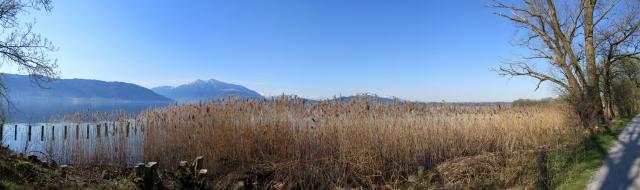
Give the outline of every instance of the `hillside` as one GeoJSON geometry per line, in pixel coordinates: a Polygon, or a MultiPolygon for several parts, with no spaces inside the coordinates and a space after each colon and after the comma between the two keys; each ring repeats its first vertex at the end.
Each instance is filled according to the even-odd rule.
{"type": "Polygon", "coordinates": [[[134,84],[121,82],[109,82],[96,80],[80,79],[60,79],[49,82],[35,82],[25,75],[3,74],[2,81],[7,89],[9,89],[9,95],[12,100],[19,101],[26,98],[55,99],[99,99],[125,101],[148,102],[169,102],[172,100],[157,94],[150,90],[134,84]]]}
{"type": "Polygon", "coordinates": [[[109,82],[96,80],[78,79],[60,79],[49,82],[45,81],[35,82],[27,76],[23,75],[5,74],[0,77],[3,83],[8,90],[7,94],[12,104],[2,107],[7,113],[7,120],[11,122],[30,122],[45,121],[54,116],[60,116],[75,112],[113,111],[120,110],[131,112],[136,112],[153,107],[163,106],[172,103],[173,100],[157,94],[150,90],[134,84],[121,82],[109,82]]]}
{"type": "Polygon", "coordinates": [[[163,86],[152,88],[153,91],[159,94],[173,99],[179,102],[188,102],[212,100],[226,98],[230,96],[248,98],[262,98],[262,95],[255,91],[247,88],[243,86],[219,81],[217,80],[211,79],[209,80],[199,80],[186,84],[174,87],[170,86],[163,86]]]}

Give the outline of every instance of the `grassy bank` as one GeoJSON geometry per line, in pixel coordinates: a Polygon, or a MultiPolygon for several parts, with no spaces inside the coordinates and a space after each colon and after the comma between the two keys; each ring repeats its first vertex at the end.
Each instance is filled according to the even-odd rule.
{"type": "Polygon", "coordinates": [[[136,189],[135,185],[128,177],[129,169],[123,168],[109,168],[103,167],[79,168],[69,167],[63,172],[57,165],[26,158],[12,152],[4,147],[0,147],[0,189],[5,190],[41,189],[45,190],[70,189],[136,189]]]}
{"type": "MultiPolygon", "coordinates": [[[[568,113],[563,104],[552,104],[521,106],[499,105],[456,105],[442,104],[386,103],[361,98],[348,101],[329,100],[310,105],[300,99],[285,98],[274,100],[245,100],[233,99],[172,106],[144,111],[137,119],[144,129],[144,162],[158,162],[163,183],[170,185],[179,180],[173,172],[181,161],[204,155],[203,166],[208,169],[207,184],[215,189],[225,189],[241,182],[255,188],[294,189],[366,188],[379,189],[433,188],[456,189],[505,189],[564,188],[583,176],[586,183],[592,171],[599,166],[608,144],[613,141],[627,120],[617,120],[613,132],[600,135],[591,141],[580,141],[582,134],[576,129],[575,117],[568,113]]],[[[106,157],[78,157],[96,164],[109,163],[106,157]]],[[[122,177],[123,182],[96,180],[103,184],[132,184],[134,178],[122,177]]],[[[79,147],[88,145],[80,142],[79,147]]],[[[130,168],[124,173],[132,173],[130,168]]]]}
{"type": "Polygon", "coordinates": [[[548,161],[548,167],[552,177],[549,185],[555,189],[574,189],[578,190],[585,189],[591,176],[597,171],[606,157],[608,148],[616,141],[618,136],[624,129],[626,125],[630,122],[630,118],[623,118],[612,121],[611,131],[602,133],[591,139],[587,139],[575,146],[560,150],[550,154],[548,161]]]}

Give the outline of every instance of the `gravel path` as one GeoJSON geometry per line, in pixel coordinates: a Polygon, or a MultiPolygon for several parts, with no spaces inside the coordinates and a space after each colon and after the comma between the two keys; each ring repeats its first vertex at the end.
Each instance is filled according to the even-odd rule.
{"type": "Polygon", "coordinates": [[[636,190],[640,190],[640,116],[636,116],[620,135],[618,139],[608,152],[608,156],[603,165],[591,179],[587,189],[592,190],[602,189],[605,190],[625,190],[629,189],[636,190]]]}

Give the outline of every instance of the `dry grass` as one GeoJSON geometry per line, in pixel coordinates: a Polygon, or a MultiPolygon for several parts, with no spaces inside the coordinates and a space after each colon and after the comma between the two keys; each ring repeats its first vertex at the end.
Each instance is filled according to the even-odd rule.
{"type": "Polygon", "coordinates": [[[275,100],[246,100],[234,99],[193,104],[177,105],[147,111],[140,114],[140,124],[145,127],[144,140],[144,161],[159,161],[164,167],[172,167],[182,160],[190,159],[200,155],[205,155],[205,165],[219,181],[219,187],[236,180],[244,180],[265,187],[283,185],[287,188],[373,187],[378,184],[397,184],[407,181],[408,176],[415,173],[420,165],[433,172],[438,165],[457,159],[482,155],[508,155],[512,153],[546,147],[552,147],[573,141],[576,136],[571,125],[572,117],[567,114],[561,105],[553,105],[522,107],[513,107],[505,105],[477,106],[450,105],[446,104],[432,105],[396,102],[389,104],[362,98],[346,101],[329,100],[314,104],[305,103],[302,99],[283,97],[275,100]]]}

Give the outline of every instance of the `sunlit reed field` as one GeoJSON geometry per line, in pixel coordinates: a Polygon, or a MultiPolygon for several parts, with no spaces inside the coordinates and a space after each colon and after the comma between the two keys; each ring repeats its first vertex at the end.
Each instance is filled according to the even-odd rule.
{"type": "Polygon", "coordinates": [[[392,103],[363,98],[348,101],[330,100],[317,103],[307,103],[302,99],[283,97],[275,100],[246,100],[236,99],[170,106],[165,108],[149,110],[140,114],[139,119],[146,130],[144,134],[144,161],[158,161],[164,167],[173,168],[181,160],[189,160],[199,155],[205,156],[205,167],[221,182],[237,180],[247,180],[265,187],[283,186],[288,187],[322,188],[359,186],[370,187],[374,184],[391,184],[402,181],[415,174],[421,166],[430,171],[440,164],[455,159],[487,154],[508,154],[521,151],[531,151],[543,148],[552,148],[573,141],[572,117],[565,111],[562,105],[547,105],[514,107],[506,104],[481,105],[422,104],[396,101],[392,103]]]}

